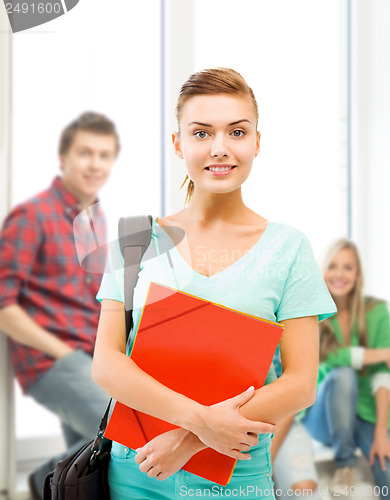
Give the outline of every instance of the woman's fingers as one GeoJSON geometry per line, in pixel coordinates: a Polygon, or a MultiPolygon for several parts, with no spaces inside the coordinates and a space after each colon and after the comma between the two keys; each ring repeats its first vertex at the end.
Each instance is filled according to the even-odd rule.
{"type": "Polygon", "coordinates": [[[157,476],[162,472],[160,468],[153,464],[151,459],[148,458],[150,457],[144,457],[146,458],[142,459],[143,454],[139,454],[135,456],[136,463],[140,464],[139,465],[139,470],[144,473],[145,473],[151,478],[153,478],[157,476]]]}
{"type": "Polygon", "coordinates": [[[248,453],[244,453],[238,450],[230,450],[232,451],[228,454],[227,455],[237,460],[249,460],[251,459],[251,455],[248,453]]]}
{"type": "Polygon", "coordinates": [[[255,392],[255,390],[253,386],[252,386],[247,389],[247,390],[240,394],[230,399],[230,400],[236,408],[238,408],[243,405],[252,398],[255,392]]]}
{"type": "Polygon", "coordinates": [[[135,461],[137,464],[141,464],[147,457],[147,454],[144,448],[140,448],[136,449],[135,461]]]}
{"type": "Polygon", "coordinates": [[[148,477],[153,478],[159,475],[161,471],[156,467],[153,467],[147,471],[147,473],[148,477]]]}
{"type": "Polygon", "coordinates": [[[245,443],[250,445],[251,446],[255,446],[258,444],[259,440],[259,435],[257,434],[251,433],[247,433],[247,438],[245,439],[245,443]]]}
{"type": "Polygon", "coordinates": [[[140,465],[139,466],[139,470],[144,473],[146,473],[150,477],[155,477],[160,471],[158,470],[154,467],[153,466],[148,459],[147,451],[143,448],[138,448],[140,449],[136,449],[137,453],[135,457],[135,462],[140,465]]]}
{"type": "Polygon", "coordinates": [[[139,466],[139,470],[144,473],[148,473],[151,468],[151,466],[147,459],[146,458],[139,466]]]}
{"type": "Polygon", "coordinates": [[[242,442],[238,451],[245,452],[249,451],[251,447],[251,445],[243,443],[242,442]]]}
{"type": "Polygon", "coordinates": [[[248,427],[250,427],[248,431],[248,433],[258,434],[269,433],[274,433],[276,430],[276,425],[264,422],[252,421],[248,420],[248,427]]]}

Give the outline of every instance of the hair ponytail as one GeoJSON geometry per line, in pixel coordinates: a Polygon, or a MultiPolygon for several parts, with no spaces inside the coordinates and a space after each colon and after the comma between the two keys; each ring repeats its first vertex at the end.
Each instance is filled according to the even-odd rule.
{"type": "Polygon", "coordinates": [[[187,174],[181,186],[180,185],[180,189],[184,187],[187,182],[188,182],[186,195],[185,200],[185,205],[189,205],[188,204],[190,201],[194,191],[194,182],[189,178],[188,174],[187,174]]]}

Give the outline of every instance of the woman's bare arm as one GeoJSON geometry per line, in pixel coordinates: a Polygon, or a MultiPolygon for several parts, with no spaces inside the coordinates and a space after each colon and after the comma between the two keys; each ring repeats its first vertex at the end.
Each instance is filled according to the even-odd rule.
{"type": "Polygon", "coordinates": [[[363,365],[367,365],[379,363],[384,362],[390,367],[390,348],[366,348],[364,350],[363,365]]]}

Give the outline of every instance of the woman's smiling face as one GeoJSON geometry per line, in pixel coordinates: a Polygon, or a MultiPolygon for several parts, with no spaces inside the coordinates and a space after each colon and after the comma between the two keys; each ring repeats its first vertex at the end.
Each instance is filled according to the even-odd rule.
{"type": "Polygon", "coordinates": [[[354,251],[350,248],[344,248],[337,251],[333,257],[326,272],[324,277],[329,290],[334,298],[345,298],[354,290],[358,277],[358,263],[354,251]]]}
{"type": "Polygon", "coordinates": [[[249,175],[252,167],[253,161],[260,149],[260,134],[257,130],[257,118],[252,102],[246,97],[227,94],[201,95],[192,97],[186,101],[181,111],[179,126],[181,131],[173,136],[174,140],[175,153],[185,161],[189,177],[194,181],[195,188],[216,193],[226,193],[231,192],[239,188],[249,175]]]}

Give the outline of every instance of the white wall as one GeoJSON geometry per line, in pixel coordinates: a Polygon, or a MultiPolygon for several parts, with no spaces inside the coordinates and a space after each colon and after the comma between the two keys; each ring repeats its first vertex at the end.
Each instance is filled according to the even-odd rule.
{"type": "Polygon", "coordinates": [[[165,209],[166,214],[171,214],[183,208],[185,197],[185,188],[179,189],[185,177],[185,168],[183,162],[174,155],[171,137],[172,132],[177,130],[177,123],[174,111],[181,85],[194,70],[195,65],[194,58],[194,42],[195,32],[194,13],[196,0],[167,0],[165,4],[166,27],[165,34],[165,99],[164,103],[165,147],[166,190],[165,209]]]}
{"type": "Polygon", "coordinates": [[[361,249],[366,280],[366,292],[390,300],[390,265],[389,261],[390,245],[389,223],[390,215],[388,190],[390,185],[390,20],[390,3],[386,0],[373,0],[369,3],[362,0],[353,0],[352,5],[352,111],[351,115],[352,129],[352,177],[353,181],[352,200],[353,205],[352,218],[352,235],[361,249]]]}
{"type": "MultiPolygon", "coordinates": [[[[8,22],[4,11],[0,10],[0,180],[0,223],[2,222],[10,207],[10,151],[9,144],[10,140],[11,100],[11,83],[10,74],[12,47],[11,36],[7,34],[8,22]]],[[[4,492],[8,490],[12,481],[14,444],[13,411],[13,402],[12,379],[10,378],[11,366],[9,347],[5,337],[0,331],[0,440],[2,444],[0,450],[0,499],[5,500],[4,492]]]]}
{"type": "MultiPolygon", "coordinates": [[[[345,147],[346,105],[345,93],[346,81],[346,30],[345,1],[331,0],[324,2],[277,0],[273,1],[245,0],[238,2],[231,0],[195,0],[189,9],[194,9],[193,38],[188,37],[188,20],[185,16],[176,27],[176,44],[173,49],[186,70],[175,75],[180,81],[173,79],[176,96],[181,85],[191,72],[207,67],[228,66],[241,72],[253,89],[259,103],[262,138],[261,151],[249,180],[244,187],[247,204],[267,218],[289,223],[302,229],[307,233],[318,256],[326,244],[332,239],[346,234],[347,221],[346,204],[346,151],[345,147]]],[[[171,208],[178,210],[182,205],[182,196],[170,197],[171,208]]],[[[175,103],[171,97],[170,108],[166,111],[171,123],[175,123],[173,110],[175,103]]],[[[174,160],[174,171],[184,179],[183,165],[174,160]]]]}

